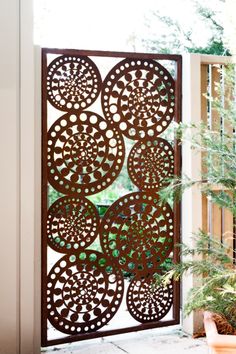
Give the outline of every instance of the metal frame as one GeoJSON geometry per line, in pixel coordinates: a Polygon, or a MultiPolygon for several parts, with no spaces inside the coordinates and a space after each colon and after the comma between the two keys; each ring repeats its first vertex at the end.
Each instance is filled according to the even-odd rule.
{"type": "MultiPolygon", "coordinates": [[[[47,69],[47,62],[46,60],[47,54],[92,56],[120,58],[146,59],[163,60],[170,60],[176,62],[176,71],[177,75],[175,79],[176,87],[176,95],[175,100],[176,106],[175,121],[180,123],[182,111],[181,103],[182,97],[182,57],[178,55],[158,54],[132,53],[118,52],[96,51],[65,49],[52,49],[46,48],[42,50],[42,235],[45,234],[47,214],[47,174],[46,170],[47,154],[47,91],[46,87],[47,69]]],[[[92,338],[102,337],[110,335],[118,334],[153,328],[161,327],[179,324],[180,320],[180,286],[178,282],[174,284],[173,320],[148,323],[142,324],[135,326],[120,329],[108,330],[109,331],[100,330],[96,332],[78,335],[68,336],[59,339],[51,340],[47,340],[47,307],[45,290],[47,286],[47,239],[42,236],[42,288],[41,292],[42,296],[41,309],[42,316],[41,333],[41,340],[42,346],[46,346],[59,344],[92,338]]],[[[180,228],[181,212],[180,203],[176,202],[174,206],[174,243],[180,243],[180,228]]],[[[175,141],[175,162],[174,171],[175,175],[180,175],[181,171],[181,146],[175,141]]],[[[179,254],[176,250],[174,253],[174,261],[178,262],[179,258],[179,254]]]]}

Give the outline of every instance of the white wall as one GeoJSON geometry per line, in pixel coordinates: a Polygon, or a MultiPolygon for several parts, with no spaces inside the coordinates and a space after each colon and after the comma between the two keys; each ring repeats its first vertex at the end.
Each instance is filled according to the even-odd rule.
{"type": "Polygon", "coordinates": [[[0,1],[0,48],[1,52],[0,61],[0,111],[1,127],[0,131],[1,161],[0,188],[0,208],[1,212],[0,223],[1,236],[0,257],[0,354],[18,353],[19,347],[19,243],[19,227],[20,223],[19,218],[19,146],[20,142],[19,133],[19,0],[0,1]]]}
{"type": "Polygon", "coordinates": [[[40,221],[41,195],[41,163],[40,159],[41,141],[41,132],[40,97],[41,65],[40,61],[41,53],[40,49],[35,51],[33,44],[33,0],[20,0],[20,110],[20,250],[19,248],[20,256],[20,354],[37,354],[40,350],[40,319],[41,315],[40,306],[40,259],[41,251],[40,240],[41,236],[40,221]]]}
{"type": "Polygon", "coordinates": [[[39,352],[39,337],[40,333],[39,324],[40,314],[39,297],[36,304],[35,289],[40,289],[39,266],[40,259],[39,254],[40,247],[35,247],[35,221],[39,216],[40,194],[35,194],[35,189],[40,190],[40,172],[37,177],[35,171],[40,169],[39,155],[35,160],[35,143],[39,150],[40,136],[35,136],[35,124],[40,117],[35,114],[34,90],[35,80],[34,76],[35,72],[33,40],[33,0],[2,0],[0,4],[0,112],[1,126],[0,135],[1,157],[0,192],[0,208],[1,212],[0,223],[1,236],[0,259],[0,354],[31,354],[39,352]]]}

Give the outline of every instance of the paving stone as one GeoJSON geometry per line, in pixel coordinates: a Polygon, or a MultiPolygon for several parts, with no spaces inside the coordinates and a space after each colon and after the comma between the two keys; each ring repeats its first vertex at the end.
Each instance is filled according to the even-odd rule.
{"type": "Polygon", "coordinates": [[[195,340],[191,338],[182,338],[177,335],[173,336],[168,335],[163,337],[155,336],[157,337],[149,336],[135,340],[125,341],[121,341],[123,340],[112,342],[124,350],[124,352],[131,354],[141,354],[145,353],[150,354],[180,354],[185,353],[200,354],[207,354],[208,352],[205,341],[197,339],[195,340]]]}
{"type": "Polygon", "coordinates": [[[170,331],[171,329],[165,330],[164,328],[124,334],[102,338],[83,341],[75,343],[67,344],[51,348],[43,349],[42,353],[47,354],[126,354],[188,354],[207,354],[208,351],[205,339],[194,339],[179,330],[170,331]]]}
{"type": "Polygon", "coordinates": [[[72,344],[63,345],[63,347],[59,346],[58,347],[54,347],[45,351],[42,352],[45,354],[96,354],[119,354],[123,352],[113,344],[111,343],[104,343],[100,342],[93,344],[92,345],[88,343],[80,344],[76,344],[70,345],[72,344]]]}

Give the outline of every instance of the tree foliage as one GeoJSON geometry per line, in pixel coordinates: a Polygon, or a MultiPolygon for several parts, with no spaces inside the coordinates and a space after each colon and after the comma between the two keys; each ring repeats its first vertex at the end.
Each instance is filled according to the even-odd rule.
{"type": "Polygon", "coordinates": [[[186,52],[219,55],[230,55],[230,50],[224,45],[224,29],[222,19],[217,8],[224,3],[224,0],[215,0],[207,3],[202,0],[190,0],[195,11],[195,17],[197,21],[192,21],[192,24],[189,24],[187,28],[177,19],[169,15],[163,15],[162,10],[153,11],[147,19],[146,24],[152,32],[154,38],[150,38],[150,32],[148,38],[143,38],[142,42],[144,46],[148,51],[162,53],[172,53],[174,54],[186,52]],[[197,39],[201,36],[207,36],[208,38],[205,44],[200,47],[197,39]]]}

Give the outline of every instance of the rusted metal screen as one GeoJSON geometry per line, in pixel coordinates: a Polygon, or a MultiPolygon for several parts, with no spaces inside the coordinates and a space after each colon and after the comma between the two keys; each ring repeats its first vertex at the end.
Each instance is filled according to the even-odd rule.
{"type": "Polygon", "coordinates": [[[154,286],[154,274],[164,272],[169,263],[179,259],[173,245],[179,241],[180,213],[179,206],[171,201],[161,206],[157,192],[167,183],[167,178],[180,172],[180,149],[173,139],[173,125],[180,120],[181,108],[181,56],[44,49],[42,53],[43,74],[42,79],[42,221],[42,345],[44,346],[174,324],[179,323],[179,284],[171,282],[166,288],[154,286]]]}

